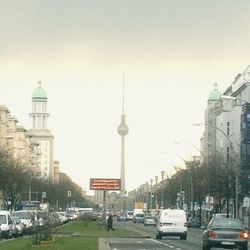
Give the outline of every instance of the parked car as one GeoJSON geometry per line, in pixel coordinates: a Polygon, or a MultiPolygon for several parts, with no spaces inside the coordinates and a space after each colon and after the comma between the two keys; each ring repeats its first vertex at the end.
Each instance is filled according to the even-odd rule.
{"type": "Polygon", "coordinates": [[[198,217],[189,217],[188,221],[187,222],[187,227],[192,228],[199,228],[201,227],[200,218],[198,217]]]}
{"type": "Polygon", "coordinates": [[[180,209],[164,209],[159,212],[156,227],[157,225],[156,239],[162,239],[163,236],[179,236],[181,240],[186,240],[187,238],[187,225],[186,214],[184,210],[180,209]]]}
{"type": "Polygon", "coordinates": [[[14,222],[15,227],[14,225],[13,235],[15,237],[20,237],[24,235],[24,225],[21,221],[19,217],[15,216],[11,218],[14,222]]]}
{"type": "Polygon", "coordinates": [[[0,213],[0,222],[1,234],[1,238],[5,238],[7,239],[12,237],[13,235],[13,231],[15,226],[13,221],[12,219],[9,211],[1,210],[0,213]]]}
{"type": "Polygon", "coordinates": [[[144,214],[142,213],[137,213],[139,214],[135,214],[133,218],[133,222],[136,223],[144,223],[144,214]]]}
{"type": "Polygon", "coordinates": [[[11,214],[13,216],[17,216],[21,219],[20,220],[24,225],[24,234],[32,234],[34,229],[34,223],[36,222],[35,213],[31,211],[27,210],[21,210],[17,211],[12,211],[11,214]]]}
{"type": "Polygon", "coordinates": [[[70,218],[68,217],[66,212],[58,212],[56,213],[60,216],[59,217],[63,224],[65,224],[69,222],[70,222],[70,218]]]}
{"type": "Polygon", "coordinates": [[[147,214],[149,215],[145,215],[144,220],[144,226],[146,226],[151,225],[156,226],[156,222],[155,217],[152,217],[154,216],[147,214]]]}
{"type": "Polygon", "coordinates": [[[207,227],[207,229],[203,232],[202,237],[203,246],[203,250],[209,250],[213,247],[220,248],[225,248],[247,250],[248,248],[248,232],[244,226],[243,225],[242,221],[238,219],[221,217],[214,217],[210,222],[207,227]]]}
{"type": "Polygon", "coordinates": [[[231,215],[227,215],[227,213],[217,213],[212,215],[214,216],[211,218],[216,218],[214,217],[218,218],[216,217],[222,217],[226,218],[229,217],[233,217],[231,215]]]}
{"type": "Polygon", "coordinates": [[[79,217],[79,213],[77,211],[73,210],[68,210],[67,213],[68,218],[70,218],[70,220],[74,221],[78,219],[79,217]]]}

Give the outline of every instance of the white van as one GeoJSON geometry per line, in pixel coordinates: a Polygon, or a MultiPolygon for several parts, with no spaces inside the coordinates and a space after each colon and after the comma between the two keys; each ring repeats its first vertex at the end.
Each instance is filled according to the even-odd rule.
{"type": "Polygon", "coordinates": [[[179,236],[181,240],[186,240],[187,238],[187,220],[185,211],[180,209],[164,209],[159,212],[159,214],[157,220],[157,225],[156,223],[157,228],[156,239],[162,239],[162,236],[179,236]]]}
{"type": "Polygon", "coordinates": [[[13,235],[14,226],[14,222],[13,222],[9,211],[1,210],[0,213],[0,220],[1,236],[3,238],[11,238],[13,235]]]}

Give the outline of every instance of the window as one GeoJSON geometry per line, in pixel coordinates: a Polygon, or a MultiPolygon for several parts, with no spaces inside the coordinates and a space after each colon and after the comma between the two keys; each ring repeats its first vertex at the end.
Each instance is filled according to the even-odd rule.
{"type": "Polygon", "coordinates": [[[231,123],[227,122],[227,135],[231,134],[230,133],[230,124],[231,123]]]}
{"type": "Polygon", "coordinates": [[[226,157],[226,161],[229,162],[229,154],[230,150],[229,152],[229,147],[227,147],[226,157]]]}
{"type": "Polygon", "coordinates": [[[32,117],[33,124],[33,128],[35,128],[35,116],[32,117]]]}
{"type": "Polygon", "coordinates": [[[0,215],[0,224],[7,224],[7,220],[6,215],[0,215]]]}

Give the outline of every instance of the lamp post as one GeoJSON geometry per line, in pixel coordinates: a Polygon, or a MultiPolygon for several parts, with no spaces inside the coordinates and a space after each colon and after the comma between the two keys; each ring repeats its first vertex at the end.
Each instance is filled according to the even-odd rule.
{"type": "Polygon", "coordinates": [[[156,181],[155,188],[155,209],[158,209],[158,205],[157,194],[157,190],[158,180],[158,176],[155,176],[155,183],[156,181]]]}
{"type": "MultiPolygon", "coordinates": [[[[239,186],[238,188],[239,182],[238,169],[235,169],[235,217],[238,218],[238,192],[239,186]]],[[[234,156],[236,155],[235,152],[232,142],[227,134],[221,129],[216,126],[212,125],[210,126],[220,131],[225,137],[228,140],[229,144],[232,154],[232,156],[234,156]]],[[[210,124],[206,123],[194,123],[193,125],[197,126],[204,125],[208,126],[210,124]]],[[[210,194],[208,195],[210,196],[210,194]]],[[[210,199],[210,197],[208,198],[210,199]]]]}
{"type": "Polygon", "coordinates": [[[205,159],[204,153],[199,149],[199,148],[192,144],[188,142],[185,142],[175,141],[172,143],[179,144],[183,143],[189,145],[194,148],[198,151],[199,151],[204,161],[205,159]]]}
{"type": "Polygon", "coordinates": [[[151,201],[150,199],[151,203],[151,212],[152,214],[153,200],[153,190],[152,189],[153,179],[150,179],[150,189],[151,195],[150,193],[151,201]]]}
{"type": "Polygon", "coordinates": [[[162,180],[161,181],[162,187],[161,200],[161,209],[165,208],[164,207],[163,196],[163,183],[165,172],[166,171],[161,171],[161,176],[162,180]]]}
{"type": "MultiPolygon", "coordinates": [[[[193,181],[193,171],[192,168],[189,174],[191,179],[190,182],[191,182],[190,185],[190,196],[191,204],[192,204],[190,208],[190,211],[192,211],[192,216],[194,216],[194,198],[193,181]]],[[[173,143],[177,144],[184,143],[189,145],[194,148],[198,151],[199,151],[199,152],[203,159],[204,162],[205,160],[205,156],[204,154],[199,148],[192,144],[187,142],[182,142],[176,141],[173,143]]],[[[185,166],[186,165],[186,161],[183,158],[179,157],[185,162],[185,166]]],[[[210,195],[210,189],[209,191],[209,197],[210,195]]]]}
{"type": "Polygon", "coordinates": [[[149,194],[148,187],[149,185],[147,181],[146,183],[146,209],[148,214],[149,210],[149,203],[148,192],[149,194]]]}

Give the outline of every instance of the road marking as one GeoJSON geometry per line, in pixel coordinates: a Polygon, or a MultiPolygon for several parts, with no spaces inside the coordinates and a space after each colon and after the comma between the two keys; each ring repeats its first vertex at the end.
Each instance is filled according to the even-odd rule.
{"type": "Polygon", "coordinates": [[[176,249],[173,245],[169,245],[169,244],[158,241],[158,240],[151,239],[149,240],[159,244],[166,246],[173,249],[175,248],[176,250],[182,250],[182,248],[178,248],[178,246],[176,249]]]}

